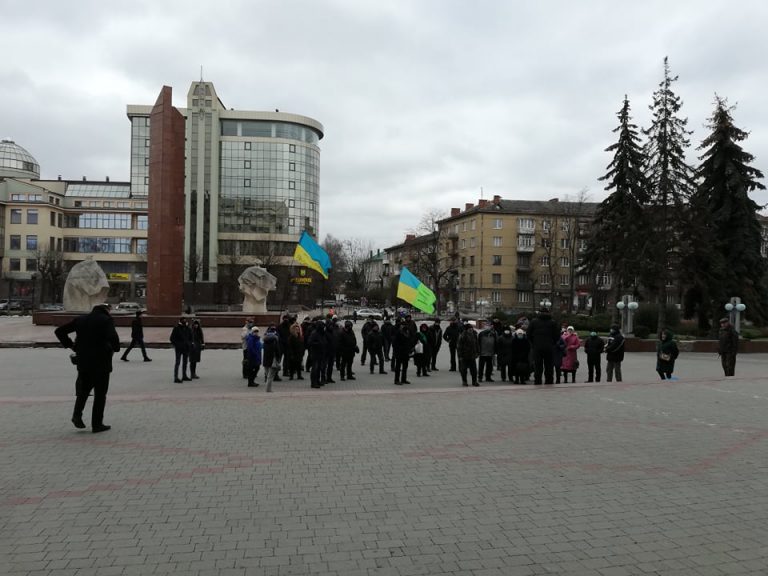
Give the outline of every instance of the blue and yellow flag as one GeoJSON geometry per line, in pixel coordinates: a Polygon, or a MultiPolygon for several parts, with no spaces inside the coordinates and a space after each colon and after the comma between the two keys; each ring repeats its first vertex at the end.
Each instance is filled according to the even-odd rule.
{"type": "Polygon", "coordinates": [[[303,231],[295,250],[294,259],[303,265],[317,271],[327,280],[329,271],[332,267],[330,259],[328,255],[306,231],[303,231]]]}
{"type": "Polygon", "coordinates": [[[435,311],[434,305],[436,298],[435,293],[411,273],[406,267],[401,267],[400,274],[397,297],[407,302],[416,308],[426,313],[431,314],[435,311]]]}

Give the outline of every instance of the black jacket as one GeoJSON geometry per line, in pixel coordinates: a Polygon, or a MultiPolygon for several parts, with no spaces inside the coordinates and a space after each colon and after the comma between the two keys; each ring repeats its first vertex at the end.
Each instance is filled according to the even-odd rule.
{"type": "Polygon", "coordinates": [[[584,348],[588,359],[596,360],[599,359],[605,347],[605,342],[601,337],[597,336],[591,336],[585,340],[584,344],[584,348]]]}
{"type": "Polygon", "coordinates": [[[459,324],[456,322],[451,322],[444,332],[442,338],[451,346],[455,347],[457,343],[461,330],[459,324]]]}
{"type": "Polygon", "coordinates": [[[280,345],[279,336],[276,332],[267,332],[263,339],[262,364],[265,368],[269,368],[279,363],[282,357],[282,350],[280,345]]]}
{"type": "Polygon", "coordinates": [[[546,351],[550,350],[560,337],[560,332],[559,328],[548,313],[541,313],[530,322],[527,333],[532,349],[539,351],[546,351]]]}
{"type": "Polygon", "coordinates": [[[354,356],[358,349],[356,336],[353,330],[344,328],[341,331],[338,337],[338,354],[344,357],[354,356]]]}
{"type": "Polygon", "coordinates": [[[143,325],[142,321],[140,317],[136,317],[132,322],[131,327],[131,338],[135,340],[143,340],[143,325]]]}
{"type": "Polygon", "coordinates": [[[55,329],[55,334],[64,347],[73,349],[77,356],[77,367],[79,372],[96,373],[108,373],[112,371],[112,355],[120,350],[120,341],[114,325],[113,319],[105,308],[97,305],[89,314],[82,315],[55,329]],[[69,334],[76,333],[76,341],[72,341],[69,334]]]}
{"type": "Polygon", "coordinates": [[[383,348],[383,337],[381,331],[377,330],[372,330],[368,335],[366,340],[366,344],[368,349],[372,354],[381,352],[383,348]]]}
{"type": "Polygon", "coordinates": [[[605,348],[606,356],[606,360],[609,362],[622,362],[624,358],[625,339],[620,332],[612,332],[608,340],[608,342],[605,348]]]}
{"type": "Polygon", "coordinates": [[[191,330],[187,324],[178,323],[172,330],[170,337],[170,341],[174,348],[179,351],[189,353],[192,346],[192,335],[191,330]]]}

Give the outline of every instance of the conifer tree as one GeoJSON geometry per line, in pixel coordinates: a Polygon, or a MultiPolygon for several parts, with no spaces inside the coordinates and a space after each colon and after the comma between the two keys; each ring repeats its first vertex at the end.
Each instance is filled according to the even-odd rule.
{"type": "Polygon", "coordinates": [[[605,174],[598,180],[607,182],[605,189],[611,193],[597,208],[582,263],[590,275],[594,276],[602,270],[610,271],[613,276],[617,300],[623,292],[635,284],[635,280],[647,266],[648,250],[647,252],[648,233],[643,206],[648,203],[648,191],[644,170],[645,160],[638,133],[638,127],[632,123],[629,100],[625,94],[622,107],[617,114],[619,125],[612,131],[618,134],[618,141],[605,149],[614,154],[605,174]]]}
{"type": "Polygon", "coordinates": [[[687,233],[689,222],[687,204],[695,189],[693,169],[686,163],[685,152],[690,144],[689,138],[691,131],[687,130],[687,119],[678,116],[683,102],[671,86],[679,78],[671,76],[667,57],[664,58],[664,77],[653,97],[653,102],[650,108],[653,114],[651,127],[643,132],[648,138],[644,152],[648,160],[646,171],[649,187],[649,213],[652,234],[651,243],[653,263],[650,269],[651,277],[656,279],[655,283],[649,283],[649,287],[658,295],[658,325],[660,330],[666,323],[667,285],[674,279],[673,271],[678,269],[681,254],[686,253],[691,236],[687,233]]]}
{"type": "Polygon", "coordinates": [[[715,108],[708,125],[711,132],[702,142],[698,149],[704,151],[697,173],[700,182],[692,202],[710,230],[710,240],[704,248],[722,268],[699,290],[709,297],[713,315],[721,314],[723,305],[732,296],[739,296],[747,306],[747,312],[754,321],[763,322],[768,318],[768,296],[765,282],[766,264],[761,255],[761,225],[757,217],[759,206],[749,196],[750,192],[766,189],[759,181],[764,177],[761,171],[751,166],[755,156],[743,150],[740,144],[749,134],[734,125],[732,115],[733,107],[729,107],[726,100],[716,96],[715,108]]]}

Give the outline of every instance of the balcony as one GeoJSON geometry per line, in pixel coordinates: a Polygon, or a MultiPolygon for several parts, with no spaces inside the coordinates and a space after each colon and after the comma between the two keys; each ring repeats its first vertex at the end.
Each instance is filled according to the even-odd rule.
{"type": "Polygon", "coordinates": [[[516,284],[516,289],[519,291],[524,291],[528,292],[533,290],[533,282],[529,280],[525,281],[518,281],[516,284]]]}
{"type": "Polygon", "coordinates": [[[529,245],[518,243],[517,248],[517,252],[526,253],[530,253],[534,252],[536,246],[532,243],[529,245]]]}
{"type": "Polygon", "coordinates": [[[532,269],[532,265],[529,263],[517,263],[516,266],[516,270],[519,272],[530,272],[532,269]]]}

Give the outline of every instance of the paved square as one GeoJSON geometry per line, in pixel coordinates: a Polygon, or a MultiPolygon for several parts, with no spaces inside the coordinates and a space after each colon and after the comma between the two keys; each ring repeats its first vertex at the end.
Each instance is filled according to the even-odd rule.
{"type": "Polygon", "coordinates": [[[75,376],[63,349],[0,349],[0,573],[9,575],[252,574],[375,575],[458,574],[479,575],[764,575],[768,573],[768,363],[764,356],[739,355],[736,378],[722,379],[717,356],[682,354],[677,366],[678,381],[660,383],[655,377],[652,354],[629,354],[624,366],[625,382],[542,387],[493,384],[463,389],[444,356],[430,379],[410,374],[411,386],[394,387],[391,376],[370,375],[358,365],[358,379],[311,391],[307,381],[279,382],[275,393],[246,388],[239,374],[239,350],[204,351],[199,380],[173,385],[171,351],[152,349],[153,363],[115,361],[105,419],[114,429],[101,435],[75,429],[70,423],[75,376]]]}

